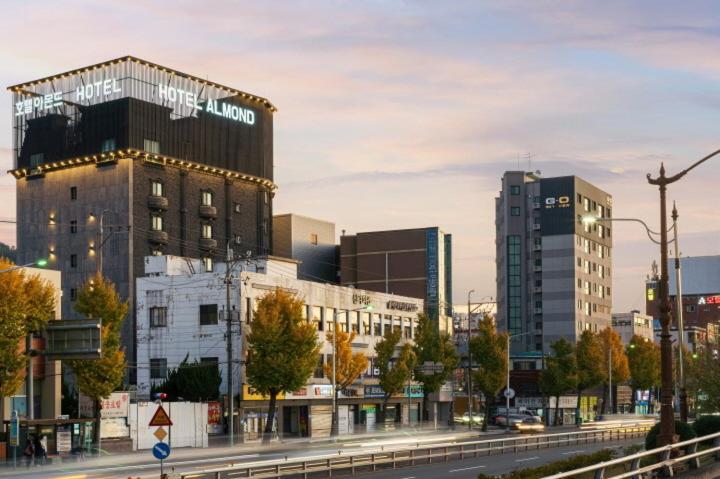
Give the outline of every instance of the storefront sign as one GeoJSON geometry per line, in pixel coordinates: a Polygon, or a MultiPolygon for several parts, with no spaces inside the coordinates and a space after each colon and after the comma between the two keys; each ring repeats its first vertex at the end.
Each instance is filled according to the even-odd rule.
{"type": "Polygon", "coordinates": [[[364,398],[384,398],[385,394],[384,390],[380,386],[376,385],[366,385],[364,388],[364,398]]]}
{"type": "Polygon", "coordinates": [[[312,385],[310,386],[312,393],[312,397],[332,397],[333,391],[332,385],[312,385]]]}
{"type": "Polygon", "coordinates": [[[113,392],[109,397],[102,400],[101,403],[101,418],[119,418],[128,417],[129,405],[129,394],[125,392],[113,392]]]}
{"type": "Polygon", "coordinates": [[[353,304],[357,304],[368,305],[371,303],[371,296],[367,295],[359,294],[353,294],[352,298],[353,304]]]}
{"type": "Polygon", "coordinates": [[[410,312],[414,312],[418,310],[418,305],[414,303],[401,302],[392,300],[386,303],[386,309],[392,310],[396,310],[410,312]]]}
{"type": "Polygon", "coordinates": [[[534,408],[543,408],[543,401],[541,397],[515,397],[515,407],[534,408]]]}
{"type": "Polygon", "coordinates": [[[698,298],[698,305],[713,304],[720,304],[720,295],[712,295],[714,296],[710,296],[704,297],[702,296],[698,298]]]}
{"type": "Polygon", "coordinates": [[[208,425],[217,425],[221,423],[222,417],[222,410],[220,402],[208,402],[208,425]]]}
{"type": "MultiPolygon", "coordinates": [[[[243,384],[243,394],[242,399],[244,400],[265,401],[269,401],[270,397],[261,394],[247,384],[243,384]]],[[[279,400],[285,399],[285,394],[281,392],[282,393],[278,393],[277,398],[279,400]]]]}
{"type": "Polygon", "coordinates": [[[421,398],[424,396],[423,391],[423,385],[411,385],[404,388],[404,393],[405,397],[416,398],[421,398]]]}
{"type": "Polygon", "coordinates": [[[71,450],[71,435],[70,426],[66,425],[58,429],[56,435],[56,447],[58,453],[69,453],[71,450]]]}
{"type": "MultiPolygon", "coordinates": [[[[560,396],[559,408],[564,409],[569,409],[576,408],[577,404],[577,396],[560,396]]],[[[549,400],[549,408],[555,408],[557,402],[555,397],[551,397],[549,400]]]]}

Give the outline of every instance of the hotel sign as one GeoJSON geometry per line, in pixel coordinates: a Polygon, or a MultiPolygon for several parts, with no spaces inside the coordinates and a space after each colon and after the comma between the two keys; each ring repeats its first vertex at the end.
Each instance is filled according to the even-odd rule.
{"type": "Polygon", "coordinates": [[[719,304],[720,306],[720,295],[713,295],[715,296],[710,296],[704,297],[702,296],[698,298],[698,305],[713,304],[719,304]]]}
{"type": "MultiPolygon", "coordinates": [[[[209,98],[204,100],[200,99],[197,93],[179,88],[163,83],[156,83],[153,89],[157,91],[157,98],[165,105],[169,104],[174,107],[188,108],[194,111],[202,111],[231,120],[251,125],[255,125],[255,114],[253,110],[241,107],[230,102],[209,98]]],[[[108,97],[114,96],[118,97],[123,93],[121,82],[115,78],[108,78],[98,81],[78,85],[72,94],[73,103],[80,104],[92,101],[103,101],[108,97]]],[[[15,116],[20,117],[34,113],[46,111],[63,105],[63,92],[58,91],[48,94],[36,96],[15,102],[15,116]]]]}

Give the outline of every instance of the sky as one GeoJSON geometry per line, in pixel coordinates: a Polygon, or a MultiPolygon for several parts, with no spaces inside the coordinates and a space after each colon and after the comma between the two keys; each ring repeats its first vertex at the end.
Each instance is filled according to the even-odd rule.
{"type": "MultiPolygon", "coordinates": [[[[478,298],[495,295],[494,201],[504,170],[539,169],[544,177],[576,174],[614,195],[614,217],[638,217],[659,228],[658,190],[647,183],[646,173],[656,175],[662,161],[672,174],[720,147],[720,55],[720,10],[714,2],[636,1],[349,1],[238,2],[234,1],[145,1],[99,2],[76,0],[23,2],[0,0],[3,13],[0,23],[0,83],[6,86],[129,54],[265,97],[280,109],[275,116],[275,213],[292,212],[336,222],[336,234],[385,229],[438,226],[454,237],[454,301],[463,303],[470,288],[478,298]]],[[[720,245],[714,196],[720,180],[720,156],[670,187],[668,199],[678,201],[681,253],[686,256],[717,254],[720,245]]],[[[613,226],[613,310],[644,309],[643,283],[659,252],[638,225],[618,223],[613,226]]],[[[0,104],[0,171],[11,169],[11,96],[0,104]]],[[[0,219],[15,219],[14,179],[0,173],[0,219]]],[[[0,241],[15,243],[13,225],[0,224],[0,241]]]]}

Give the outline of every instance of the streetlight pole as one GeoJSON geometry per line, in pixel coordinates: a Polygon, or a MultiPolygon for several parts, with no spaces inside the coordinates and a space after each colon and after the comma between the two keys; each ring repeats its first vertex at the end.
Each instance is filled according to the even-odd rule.
{"type": "Polygon", "coordinates": [[[688,408],[686,382],[684,368],[684,330],[682,290],[681,266],[678,239],[678,215],[675,203],[673,201],[673,208],[672,212],[674,244],[676,291],[676,313],[678,336],[678,353],[680,385],[679,397],[680,409],[680,417],[682,422],[687,422],[688,418],[688,408]]]}
{"type": "Polygon", "coordinates": [[[527,331],[529,332],[520,333],[513,335],[507,334],[507,354],[506,389],[505,393],[506,403],[506,430],[509,430],[510,426],[509,420],[510,398],[510,378],[511,366],[510,345],[511,339],[530,334],[534,334],[538,331],[527,331]]]}
{"type": "Polygon", "coordinates": [[[662,328],[661,339],[661,424],[657,442],[658,447],[676,442],[673,406],[672,407],[673,385],[672,368],[673,364],[670,328],[670,312],[668,285],[667,251],[668,247],[667,231],[666,198],[667,185],[678,181],[694,168],[711,158],[720,154],[720,150],[716,150],[693,164],[688,168],[671,177],[666,177],[664,164],[661,165],[658,177],[653,179],[650,174],[647,174],[647,180],[649,184],[658,186],[660,195],[660,231],[661,277],[659,285],[660,303],[660,320],[662,328]]]}
{"type": "Polygon", "coordinates": [[[46,259],[40,259],[33,262],[21,265],[16,265],[6,269],[0,270],[0,273],[5,273],[25,268],[37,266],[38,267],[44,267],[48,264],[46,259]]]}
{"type": "Polygon", "coordinates": [[[609,415],[614,413],[613,407],[612,392],[612,340],[608,344],[608,397],[609,415]]]}
{"type": "Polygon", "coordinates": [[[468,351],[468,415],[469,413],[468,429],[472,431],[473,413],[473,403],[472,374],[472,352],[470,346],[470,340],[472,336],[471,311],[471,295],[476,291],[473,289],[468,292],[468,312],[467,316],[468,322],[468,343],[467,341],[468,351]]]}

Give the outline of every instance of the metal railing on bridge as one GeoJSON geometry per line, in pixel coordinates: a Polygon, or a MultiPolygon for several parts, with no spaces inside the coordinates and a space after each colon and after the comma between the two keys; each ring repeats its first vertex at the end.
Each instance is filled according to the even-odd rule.
{"type": "Polygon", "coordinates": [[[644,436],[652,425],[647,424],[620,427],[613,429],[589,430],[552,434],[532,435],[521,435],[517,437],[503,437],[474,441],[425,444],[420,443],[377,447],[369,450],[338,450],[337,453],[298,458],[291,458],[257,461],[180,474],[181,479],[270,478],[268,479],[330,477],[336,472],[346,474],[366,473],[384,469],[394,469],[398,468],[488,455],[523,452],[536,449],[612,441],[644,436]]]}

